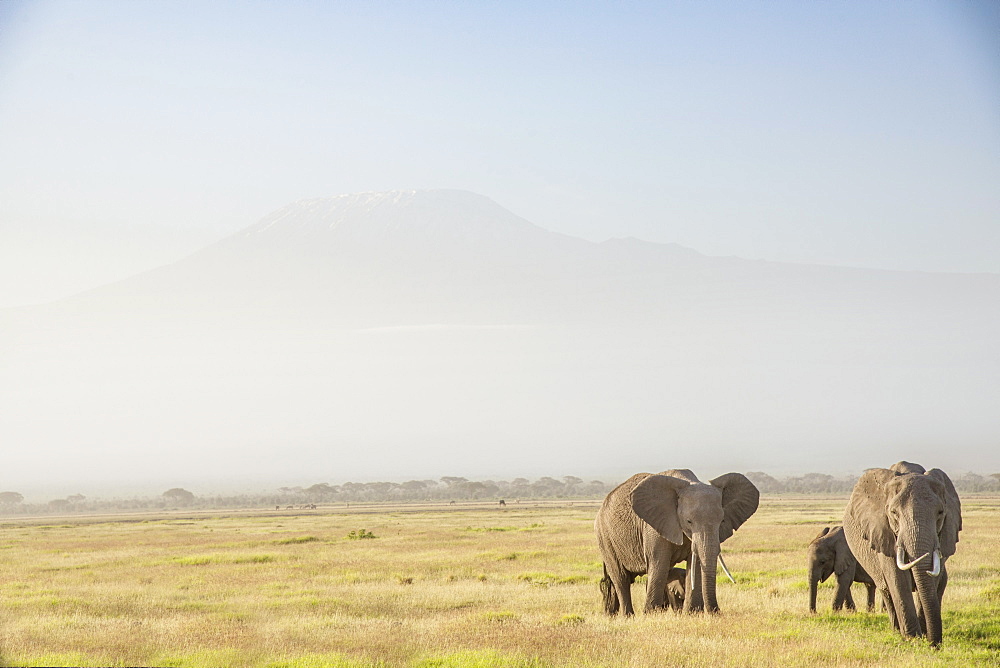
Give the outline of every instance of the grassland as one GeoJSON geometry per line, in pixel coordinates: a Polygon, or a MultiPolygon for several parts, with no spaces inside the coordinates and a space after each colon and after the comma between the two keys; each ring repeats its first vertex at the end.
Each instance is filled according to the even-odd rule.
{"type": "MultiPolygon", "coordinates": [[[[631,619],[609,618],[601,614],[597,584],[601,567],[591,528],[597,502],[466,506],[350,508],[265,512],[0,521],[0,665],[231,666],[318,668],[322,666],[745,666],[1000,665],[1000,498],[966,498],[959,553],[948,564],[951,577],[944,607],[944,648],[936,652],[921,641],[906,642],[890,630],[886,613],[807,614],[806,545],[822,526],[838,521],[846,500],[765,497],[757,513],[723,548],[738,585],[719,579],[720,615],[640,614],[631,619]]],[[[820,603],[828,612],[833,590],[830,582],[821,590],[820,603]]],[[[639,607],[644,593],[641,581],[634,588],[639,607]]]]}

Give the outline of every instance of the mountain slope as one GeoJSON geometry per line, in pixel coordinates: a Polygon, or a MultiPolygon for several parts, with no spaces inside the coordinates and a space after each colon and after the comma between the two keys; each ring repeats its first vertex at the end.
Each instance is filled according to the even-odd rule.
{"type": "Polygon", "coordinates": [[[458,191],[364,193],[291,204],[246,229],[179,262],[54,304],[0,314],[0,442],[16,444],[6,469],[11,476],[168,477],[179,485],[185,477],[423,477],[448,473],[495,475],[579,473],[611,477],[690,464],[695,470],[850,471],[907,458],[933,466],[998,467],[996,396],[1000,396],[1000,276],[874,271],[707,257],[688,249],[627,239],[593,243],[539,229],[484,197],[458,191]]]}

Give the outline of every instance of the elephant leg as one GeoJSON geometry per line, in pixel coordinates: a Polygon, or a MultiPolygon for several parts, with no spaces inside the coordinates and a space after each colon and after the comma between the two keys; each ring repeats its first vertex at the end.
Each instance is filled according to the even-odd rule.
{"type": "Polygon", "coordinates": [[[921,600],[919,596],[915,596],[914,599],[916,614],[921,636],[927,636],[927,629],[925,616],[921,600]]]}
{"type": "Polygon", "coordinates": [[[665,598],[669,567],[665,567],[654,566],[647,575],[646,598],[644,612],[650,612],[656,610],[665,608],[665,598]]]}
{"type": "Polygon", "coordinates": [[[619,600],[619,614],[626,616],[632,616],[634,613],[631,597],[631,584],[635,577],[627,573],[616,569],[608,574],[619,600]]]}
{"type": "Polygon", "coordinates": [[[893,562],[892,575],[888,581],[897,620],[897,628],[904,637],[916,637],[921,635],[919,619],[914,601],[913,590],[913,579],[910,571],[899,571],[893,562]]]}
{"type": "Polygon", "coordinates": [[[833,606],[833,610],[837,611],[841,610],[846,601],[848,609],[853,610],[855,606],[851,597],[850,588],[853,577],[846,573],[841,573],[836,576],[837,581],[833,606]]]}
{"type": "Polygon", "coordinates": [[[867,604],[866,608],[868,612],[874,612],[875,608],[875,598],[876,588],[874,583],[863,582],[864,585],[867,591],[867,604]]]}
{"type": "Polygon", "coordinates": [[[881,596],[882,602],[889,615],[892,628],[898,632],[900,628],[897,616],[895,604],[888,589],[881,589],[880,587],[879,592],[881,596]]]}
{"type": "Polygon", "coordinates": [[[685,588],[685,612],[699,612],[704,610],[704,598],[702,590],[702,581],[700,564],[693,552],[689,558],[687,569],[687,582],[685,588]]]}

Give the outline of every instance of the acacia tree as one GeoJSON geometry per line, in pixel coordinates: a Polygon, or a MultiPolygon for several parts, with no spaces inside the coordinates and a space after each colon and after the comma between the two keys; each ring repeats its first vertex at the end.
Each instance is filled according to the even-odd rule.
{"type": "Polygon", "coordinates": [[[310,486],[304,490],[304,493],[311,498],[318,500],[328,500],[335,497],[339,489],[338,487],[332,486],[328,483],[317,483],[310,486]]]}
{"type": "Polygon", "coordinates": [[[172,488],[163,493],[163,497],[169,501],[181,505],[188,505],[193,502],[195,495],[192,493],[182,488],[172,488]]]}
{"type": "Polygon", "coordinates": [[[68,510],[71,504],[69,500],[65,499],[56,499],[48,502],[48,507],[53,510],[60,512],[68,510]]]}
{"type": "Polygon", "coordinates": [[[22,503],[24,498],[23,495],[17,492],[7,491],[3,492],[0,492],[0,505],[16,505],[22,503]]]}

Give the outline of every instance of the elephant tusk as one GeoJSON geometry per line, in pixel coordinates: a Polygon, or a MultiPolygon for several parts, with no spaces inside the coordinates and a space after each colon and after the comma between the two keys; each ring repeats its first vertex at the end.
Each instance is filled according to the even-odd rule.
{"type": "Polygon", "coordinates": [[[897,547],[896,562],[897,567],[901,570],[910,570],[920,561],[930,555],[927,553],[919,557],[908,563],[904,563],[905,556],[903,547],[900,545],[897,547]]]}
{"type": "Polygon", "coordinates": [[[934,549],[933,555],[932,570],[927,572],[929,575],[935,577],[940,575],[941,569],[941,554],[939,549],[934,549]]]}
{"type": "Polygon", "coordinates": [[[721,552],[719,554],[719,561],[721,565],[724,572],[733,584],[737,584],[735,580],[728,569],[724,561],[721,552]]]}

